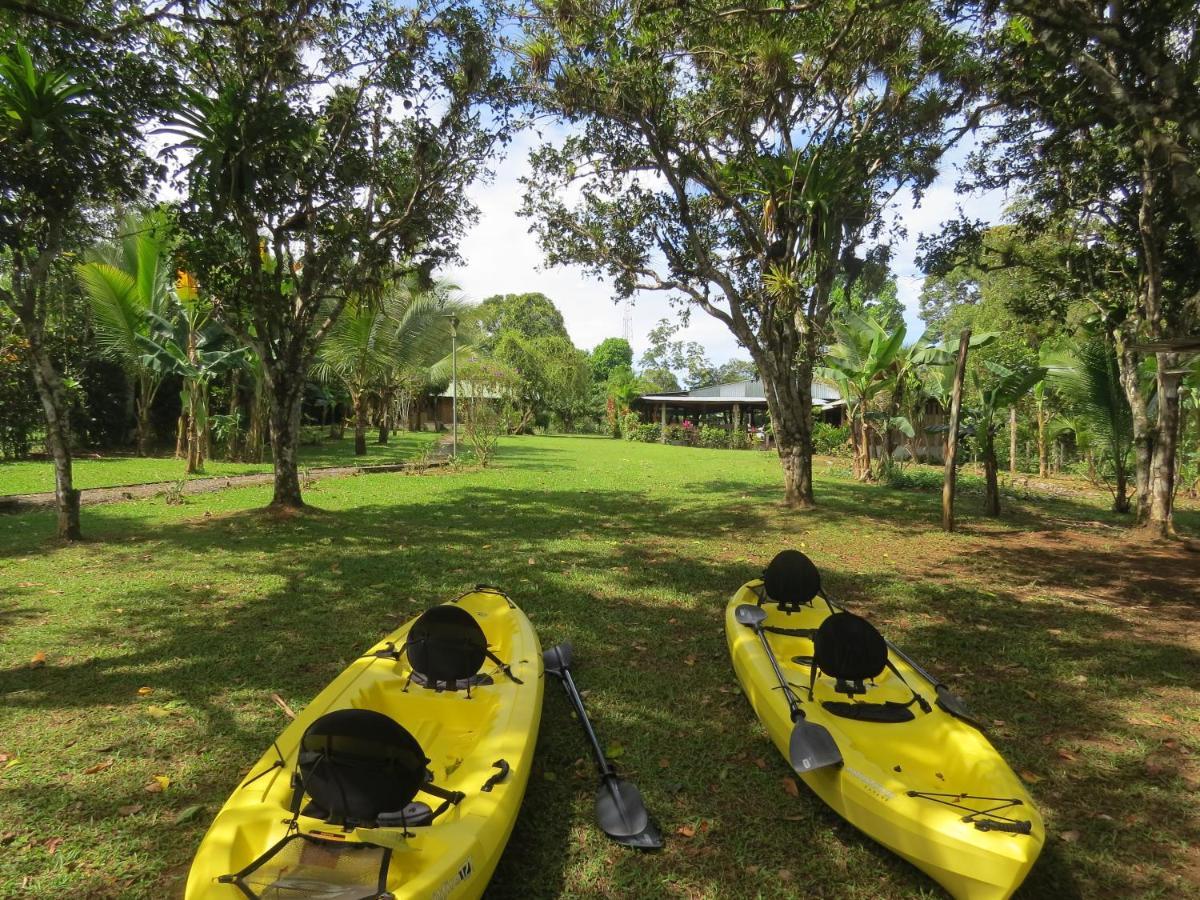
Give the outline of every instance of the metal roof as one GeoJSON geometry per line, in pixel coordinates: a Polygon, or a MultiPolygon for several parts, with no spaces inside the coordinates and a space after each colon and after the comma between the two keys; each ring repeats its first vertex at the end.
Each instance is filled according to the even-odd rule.
{"type": "MultiPolygon", "coordinates": [[[[761,381],[740,381],[731,383],[702,387],[685,392],[644,395],[638,399],[656,402],[678,401],[705,403],[724,403],[741,402],[766,404],[765,387],[761,381]]],[[[825,406],[838,405],[842,400],[840,393],[833,385],[814,379],[811,388],[811,394],[815,405],[825,406]]]]}

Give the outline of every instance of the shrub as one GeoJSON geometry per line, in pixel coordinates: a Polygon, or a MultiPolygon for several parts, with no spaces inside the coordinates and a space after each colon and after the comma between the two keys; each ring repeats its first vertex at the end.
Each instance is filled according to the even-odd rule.
{"type": "Polygon", "coordinates": [[[710,448],[721,448],[728,449],[730,446],[730,434],[720,427],[703,425],[699,428],[697,434],[697,442],[699,446],[710,448]]]}
{"type": "Polygon", "coordinates": [[[837,426],[824,422],[818,421],[813,424],[812,436],[814,452],[821,455],[846,456],[851,455],[849,426],[837,426]]]}
{"type": "Polygon", "coordinates": [[[25,355],[26,345],[24,339],[12,334],[0,338],[0,457],[21,458],[29,455],[36,437],[43,424],[42,411],[25,355]]]}
{"type": "Polygon", "coordinates": [[[671,425],[667,427],[667,432],[666,439],[670,442],[675,442],[684,441],[686,438],[684,431],[680,425],[671,425]]]}
{"type": "Polygon", "coordinates": [[[638,413],[632,411],[628,411],[621,417],[620,424],[620,428],[621,436],[630,441],[641,439],[637,436],[639,428],[642,426],[641,418],[638,413]]]}
{"type": "Polygon", "coordinates": [[[738,429],[729,433],[729,445],[731,449],[748,449],[751,445],[750,435],[744,430],[738,429]]]}

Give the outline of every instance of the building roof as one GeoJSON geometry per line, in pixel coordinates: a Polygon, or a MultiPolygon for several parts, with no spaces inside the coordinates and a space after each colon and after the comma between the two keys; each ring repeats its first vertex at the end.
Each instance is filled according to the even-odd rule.
{"type": "MultiPolygon", "coordinates": [[[[730,405],[734,403],[766,406],[765,387],[761,381],[741,381],[703,387],[687,391],[643,395],[637,399],[654,403],[678,403],[682,405],[730,405]]],[[[840,405],[844,402],[839,392],[833,385],[813,379],[811,391],[814,407],[823,408],[840,405]]]]}

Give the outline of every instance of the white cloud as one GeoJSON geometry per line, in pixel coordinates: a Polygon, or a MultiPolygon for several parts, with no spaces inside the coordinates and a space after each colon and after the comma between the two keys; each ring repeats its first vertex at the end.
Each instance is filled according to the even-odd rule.
{"type": "MultiPolygon", "coordinates": [[[[623,305],[615,303],[612,285],[587,275],[577,267],[548,267],[527,220],[517,216],[523,190],[518,179],[528,172],[527,152],[541,140],[530,131],[513,140],[508,156],[498,165],[493,182],[472,187],[471,196],[480,209],[480,220],[462,241],[461,252],[466,264],[445,273],[476,301],[497,293],[541,292],[552,299],[562,312],[568,330],[577,346],[590,349],[605,338],[623,334],[623,305]]],[[[918,234],[936,231],[941,222],[954,217],[960,204],[974,217],[997,221],[1004,202],[999,194],[964,199],[953,191],[957,173],[950,169],[928,190],[920,207],[914,207],[909,196],[898,198],[894,212],[908,234],[897,240],[892,266],[899,278],[899,290],[912,336],[922,330],[917,314],[922,277],[914,262],[918,234]]],[[[701,343],[716,364],[734,357],[749,358],[725,325],[700,310],[693,310],[689,326],[676,337],[701,343]]],[[[677,318],[665,295],[645,292],[636,299],[632,311],[632,341],[636,358],[646,348],[646,334],[661,318],[677,318]]]]}

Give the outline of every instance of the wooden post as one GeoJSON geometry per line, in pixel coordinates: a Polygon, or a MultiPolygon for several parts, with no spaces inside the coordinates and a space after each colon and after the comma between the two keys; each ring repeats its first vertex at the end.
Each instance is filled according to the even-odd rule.
{"type": "Polygon", "coordinates": [[[965,377],[966,362],[971,332],[969,328],[963,330],[961,335],[953,385],[944,461],[944,480],[942,496],[942,528],[949,533],[954,530],[954,500],[956,471],[955,464],[963,385],[965,377]]]}
{"type": "Polygon", "coordinates": [[[667,407],[665,402],[660,404],[660,443],[667,444],[667,407]]]}

